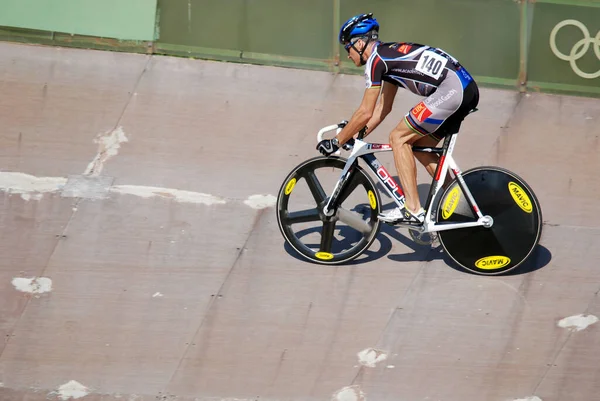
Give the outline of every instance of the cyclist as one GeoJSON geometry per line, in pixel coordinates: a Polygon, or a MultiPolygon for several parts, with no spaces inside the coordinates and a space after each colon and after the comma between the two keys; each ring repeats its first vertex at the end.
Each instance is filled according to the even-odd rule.
{"type": "Polygon", "coordinates": [[[334,138],[320,141],[316,148],[326,156],[334,153],[361,129],[366,126],[365,136],[371,133],[391,111],[397,88],[401,87],[426,98],[406,113],[403,120],[390,133],[389,140],[392,147],[396,169],[405,194],[404,208],[396,208],[388,212],[379,214],[378,219],[392,224],[401,221],[423,222],[425,215],[418,196],[416,180],[417,173],[414,155],[433,177],[440,157],[432,153],[413,154],[412,146],[436,146],[444,136],[457,132],[465,115],[477,106],[479,98],[478,86],[472,77],[456,59],[441,49],[411,42],[383,42],[379,40],[379,25],[372,13],[356,15],[344,23],[339,33],[339,40],[356,66],[365,66],[366,87],[361,104],[347,124],[334,138]]]}

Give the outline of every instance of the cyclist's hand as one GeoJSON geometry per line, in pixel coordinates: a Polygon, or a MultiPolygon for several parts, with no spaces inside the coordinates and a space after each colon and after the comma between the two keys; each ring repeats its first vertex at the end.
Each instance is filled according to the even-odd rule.
{"type": "Polygon", "coordinates": [[[343,146],[342,144],[342,148],[348,151],[352,150],[353,147],[355,142],[354,139],[355,138],[350,138],[343,146]]]}
{"type": "Polygon", "coordinates": [[[334,153],[338,150],[339,150],[339,143],[336,137],[332,139],[325,139],[319,142],[316,148],[316,149],[320,151],[323,155],[328,156],[334,153]]]}

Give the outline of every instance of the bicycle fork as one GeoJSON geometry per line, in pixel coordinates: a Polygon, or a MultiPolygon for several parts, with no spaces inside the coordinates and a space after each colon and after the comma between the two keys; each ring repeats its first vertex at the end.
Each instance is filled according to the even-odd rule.
{"type": "Polygon", "coordinates": [[[335,186],[331,196],[323,209],[324,215],[330,217],[335,214],[338,204],[337,202],[343,190],[354,174],[354,168],[357,164],[358,158],[363,153],[363,149],[367,146],[364,142],[360,141],[358,144],[354,145],[340,176],[340,177],[335,186]]]}
{"type": "Polygon", "coordinates": [[[353,168],[356,160],[351,163],[347,163],[342,172],[340,178],[337,182],[335,186],[332,194],[327,203],[323,208],[323,212],[325,216],[331,217],[335,214],[337,207],[337,200],[339,199],[340,195],[346,184],[350,179],[354,172],[353,168]]]}

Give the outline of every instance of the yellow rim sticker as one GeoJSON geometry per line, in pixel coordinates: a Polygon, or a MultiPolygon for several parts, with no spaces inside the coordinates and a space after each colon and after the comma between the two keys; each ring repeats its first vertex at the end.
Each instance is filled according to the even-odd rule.
{"type": "Polygon", "coordinates": [[[296,182],[296,178],[292,178],[288,183],[285,188],[285,195],[289,195],[291,193],[295,186],[296,182]]]}
{"type": "Polygon", "coordinates": [[[377,203],[375,195],[370,189],[368,192],[368,194],[370,205],[372,209],[376,209],[377,205],[377,203]]]}
{"type": "Polygon", "coordinates": [[[443,205],[442,210],[442,215],[443,219],[447,219],[453,214],[457,207],[460,199],[460,188],[461,187],[457,186],[449,192],[443,205]]]}
{"type": "Polygon", "coordinates": [[[522,188],[517,184],[513,182],[509,182],[508,187],[511,195],[519,207],[523,210],[528,213],[532,213],[532,204],[530,199],[522,188]]]}
{"type": "Polygon", "coordinates": [[[329,260],[333,258],[334,257],[333,254],[325,252],[318,252],[314,255],[319,259],[324,260],[329,260]]]}
{"type": "Polygon", "coordinates": [[[489,256],[480,259],[475,262],[475,266],[481,269],[488,270],[492,270],[501,268],[507,265],[511,262],[510,258],[503,256],[489,256]]]}

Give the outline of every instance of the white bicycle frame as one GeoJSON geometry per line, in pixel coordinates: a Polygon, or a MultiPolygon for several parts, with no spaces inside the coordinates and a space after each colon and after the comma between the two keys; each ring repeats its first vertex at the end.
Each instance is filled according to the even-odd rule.
{"type": "MultiPolygon", "coordinates": [[[[491,227],[493,220],[490,216],[484,216],[477,205],[463,178],[462,173],[452,155],[457,138],[457,133],[449,135],[445,140],[443,148],[412,147],[414,151],[435,153],[440,154],[440,162],[432,181],[426,206],[426,216],[422,224],[400,222],[396,225],[409,227],[422,233],[426,233],[479,226],[491,227]],[[451,169],[478,220],[471,222],[451,223],[435,223],[432,219],[433,202],[442,186],[440,184],[440,177],[446,177],[449,168],[451,169]]],[[[365,160],[371,169],[398,207],[404,208],[404,194],[401,188],[376,158],[373,154],[379,152],[388,152],[393,150],[389,144],[378,144],[368,143],[360,139],[356,138],[344,168],[323,211],[326,215],[331,216],[334,212],[331,208],[331,204],[335,202],[344,184],[348,178],[350,169],[358,158],[365,160]]],[[[324,127],[317,133],[317,141],[321,141],[325,133],[335,130],[338,134],[342,128],[339,124],[324,127]]],[[[334,155],[341,155],[339,149],[334,155]]]]}

